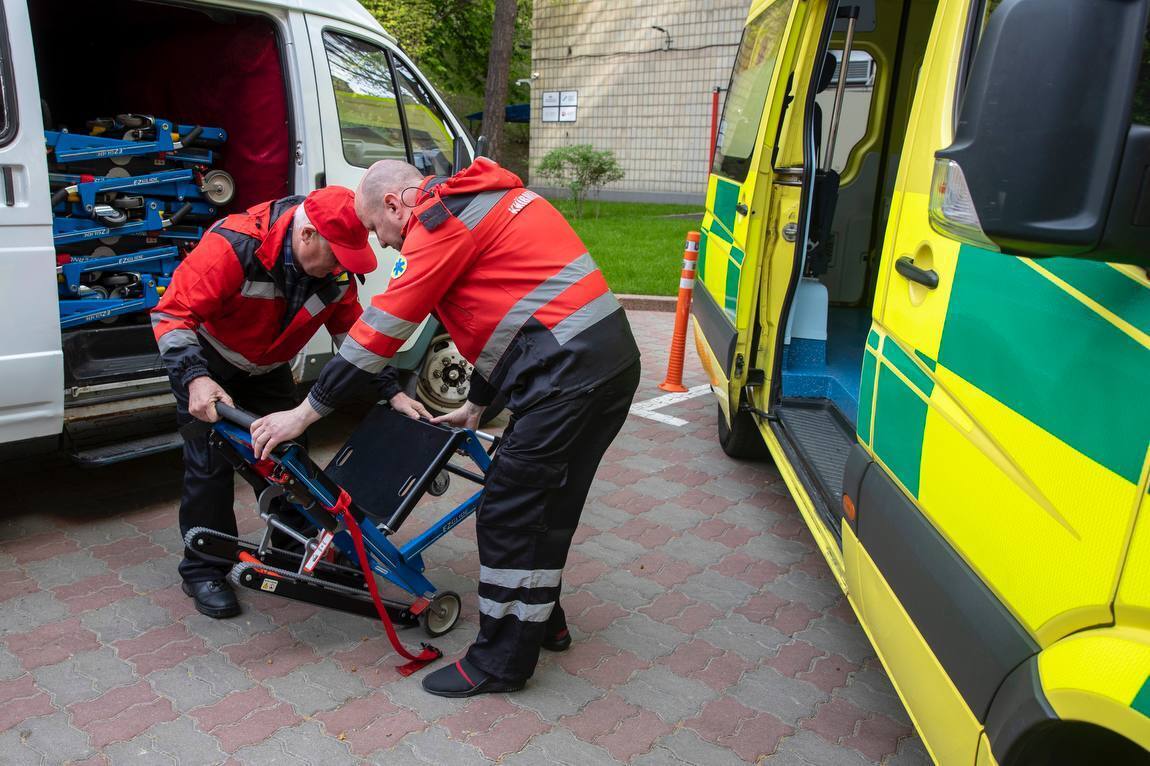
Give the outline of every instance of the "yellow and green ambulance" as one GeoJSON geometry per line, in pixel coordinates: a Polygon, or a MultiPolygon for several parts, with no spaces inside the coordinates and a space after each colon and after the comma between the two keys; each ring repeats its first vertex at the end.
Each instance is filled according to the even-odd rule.
{"type": "Polygon", "coordinates": [[[692,312],[696,343],[718,399],[718,440],[734,458],[770,453],[936,762],[943,764],[1135,764],[1150,761],[1150,56],[1147,47],[1148,0],[753,0],[727,93],[708,193],[692,312]]]}

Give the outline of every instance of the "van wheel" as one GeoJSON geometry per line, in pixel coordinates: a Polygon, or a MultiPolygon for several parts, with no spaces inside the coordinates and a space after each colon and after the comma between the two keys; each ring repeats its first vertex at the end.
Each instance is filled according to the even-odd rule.
{"type": "Polygon", "coordinates": [[[750,413],[737,410],[729,426],[721,406],[716,403],[718,436],[720,445],[726,455],[733,458],[761,460],[767,458],[769,454],[760,432],[750,413]]]}
{"type": "MultiPolygon", "coordinates": [[[[435,336],[432,340],[419,371],[416,386],[416,396],[432,412],[437,415],[445,414],[461,406],[467,399],[473,367],[459,352],[449,333],[444,332],[435,336]]],[[[498,396],[481,417],[480,425],[486,425],[503,411],[505,402],[502,396],[498,396]]]]}

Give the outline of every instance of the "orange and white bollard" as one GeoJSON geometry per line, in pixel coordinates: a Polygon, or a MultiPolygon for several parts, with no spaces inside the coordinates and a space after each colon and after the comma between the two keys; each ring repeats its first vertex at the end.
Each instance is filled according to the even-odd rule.
{"type": "Polygon", "coordinates": [[[693,231],[688,233],[683,260],[674,330],[670,350],[667,374],[663,383],[659,384],[660,389],[670,392],[687,392],[682,383],[682,377],[684,361],[686,333],[695,280],[700,237],[700,232],[693,231]]]}

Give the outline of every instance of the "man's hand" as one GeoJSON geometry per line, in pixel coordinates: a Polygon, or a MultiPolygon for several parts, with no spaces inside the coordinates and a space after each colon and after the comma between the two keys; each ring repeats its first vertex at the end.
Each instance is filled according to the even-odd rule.
{"type": "Polygon", "coordinates": [[[460,408],[441,416],[433,418],[431,422],[435,424],[445,424],[460,428],[468,428],[474,430],[478,427],[481,416],[485,408],[467,400],[460,408]]]}
{"type": "Polygon", "coordinates": [[[306,400],[294,409],[270,414],[254,421],[251,428],[253,452],[258,459],[268,459],[275,447],[284,442],[295,438],[304,432],[308,426],[319,420],[320,416],[306,400]]]}
{"type": "Polygon", "coordinates": [[[425,418],[431,419],[432,415],[421,402],[401,392],[393,396],[389,401],[390,406],[396,411],[413,419],[425,418]]]}
{"type": "Polygon", "coordinates": [[[215,409],[216,402],[222,402],[229,406],[234,406],[233,400],[221,386],[208,376],[203,376],[192,379],[187,386],[189,398],[188,409],[192,416],[204,422],[213,423],[219,419],[215,409]]]}

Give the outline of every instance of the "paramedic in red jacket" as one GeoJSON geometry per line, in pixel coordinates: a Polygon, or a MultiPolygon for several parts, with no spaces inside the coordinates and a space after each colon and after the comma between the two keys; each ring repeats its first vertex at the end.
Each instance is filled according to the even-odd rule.
{"type": "MultiPolygon", "coordinates": [[[[343,187],[329,187],[305,197],[289,197],[258,205],[215,224],[174,272],[173,281],[152,313],[153,330],[177,400],[177,416],[181,426],[194,418],[214,422],[216,401],[263,414],[298,404],[289,364],[322,326],[339,343],[361,314],[354,275],[374,271],[377,262],[355,212],[353,192],[343,187]]],[[[235,536],[232,468],[210,450],[205,436],[184,441],[185,478],[179,518],[182,535],[198,525],[235,536]]],[[[201,613],[218,619],[239,613],[239,605],[225,578],[228,570],[186,554],[179,567],[185,590],[201,613]]],[[[391,368],[377,380],[381,395],[406,414],[428,416],[427,411],[401,393],[391,368]]]]}
{"type": "Polygon", "coordinates": [[[259,419],[252,427],[253,443],[265,452],[329,412],[355,380],[378,373],[428,313],[435,310],[464,356],[477,367],[466,405],[437,420],[475,428],[481,412],[498,390],[506,394],[513,416],[489,474],[478,517],[480,633],[464,658],[425,677],[424,688],[434,694],[459,697],[521,688],[536,666],[540,647],[561,651],[571,644],[559,599],[562,571],[583,504],[601,458],[623,424],[639,380],[639,354],[627,318],[579,237],[548,202],[524,187],[518,177],[483,157],[452,178],[425,178],[409,164],[393,161],[376,162],[364,177],[356,196],[360,218],[382,243],[402,249],[386,294],[375,296],[334,359],[324,368],[304,403],[292,411],[259,419]]]}

